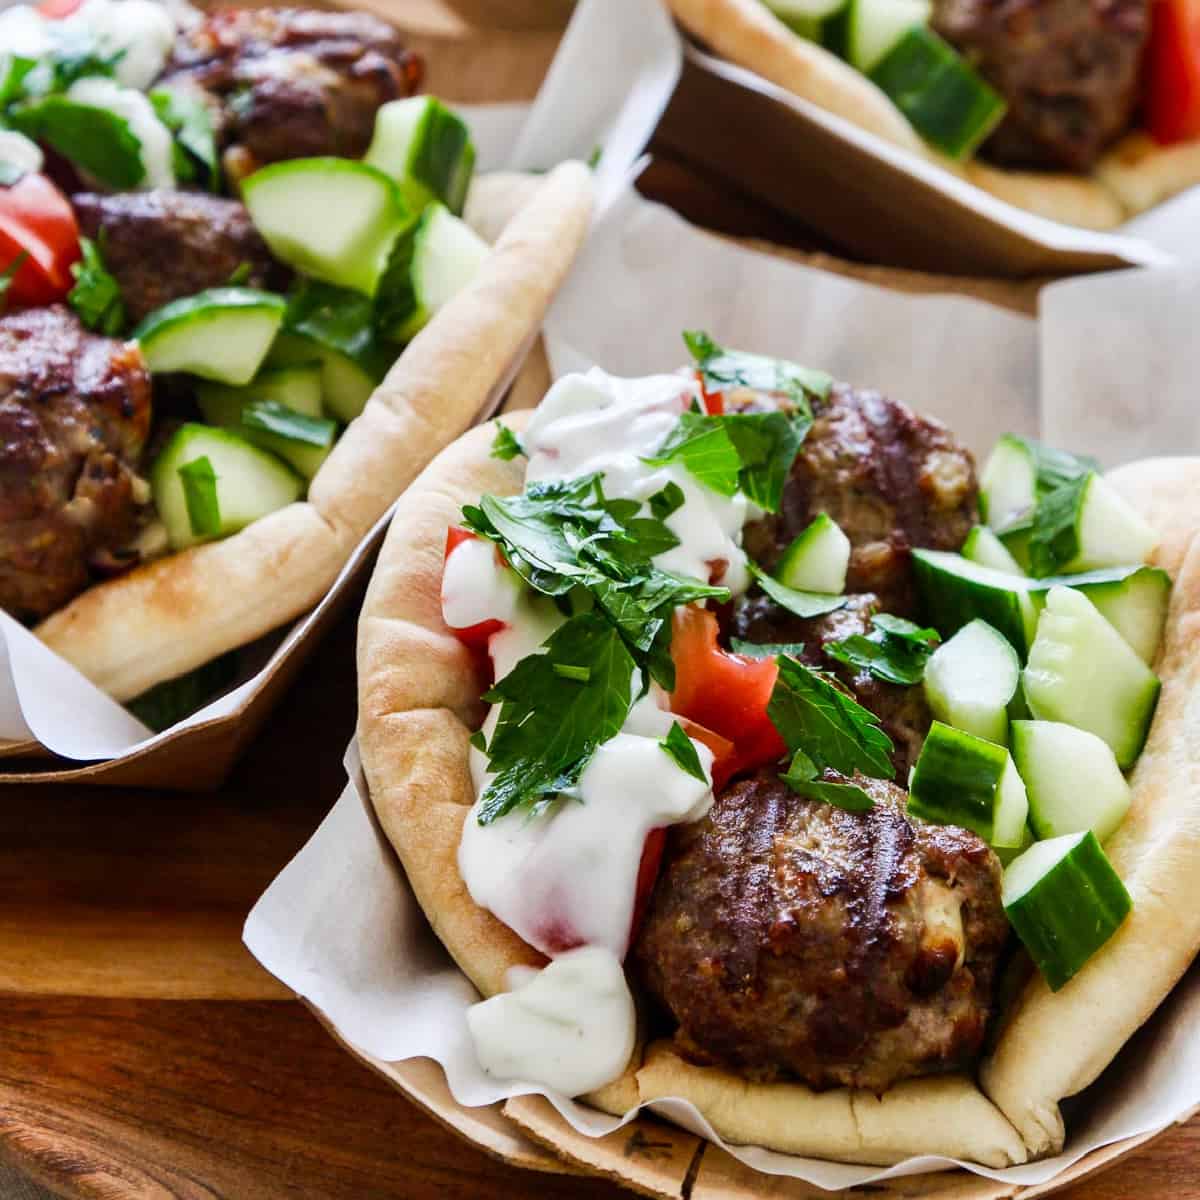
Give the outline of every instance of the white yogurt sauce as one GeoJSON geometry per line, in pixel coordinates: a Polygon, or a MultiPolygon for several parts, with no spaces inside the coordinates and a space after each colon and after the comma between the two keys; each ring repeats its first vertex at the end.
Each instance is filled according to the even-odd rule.
{"type": "MultiPolygon", "coordinates": [[[[624,1066],[634,1042],[634,1013],[621,968],[632,930],[638,870],[648,833],[657,828],[701,818],[712,804],[710,750],[693,740],[707,779],[700,781],[683,770],[659,745],[675,721],[660,690],[654,687],[633,705],[621,732],[598,748],[575,787],[536,816],[516,811],[481,827],[473,810],[465,822],[458,857],[461,874],[473,899],[554,961],[523,986],[472,1008],[469,1021],[479,1059],[493,1075],[543,1083],[574,1095],[612,1079],[624,1066]],[[565,973],[558,968],[569,962],[588,966],[565,973]]],[[[529,483],[601,473],[606,497],[645,501],[673,481],[683,492],[685,503],[665,520],[681,544],[655,557],[658,567],[689,577],[718,580],[738,593],[749,585],[740,532],[751,511],[742,493],[726,498],[707,488],[680,466],[652,467],[642,461],[659,447],[698,394],[694,382],[679,374],[627,381],[594,370],[560,380],[546,396],[524,433],[529,483]]],[[[488,641],[497,679],[538,648],[564,619],[554,603],[529,591],[485,541],[463,541],[447,558],[443,580],[443,615],[450,626],[463,629],[494,618],[504,624],[488,641]]],[[[478,795],[488,783],[486,754],[471,749],[472,776],[478,795]]],[[[500,712],[497,705],[483,725],[489,740],[500,712]]],[[[641,690],[641,675],[635,672],[633,695],[641,690]]]]}
{"type": "Polygon", "coordinates": [[[79,79],[68,90],[67,97],[79,103],[109,110],[127,121],[131,132],[141,143],[140,155],[144,173],[140,185],[144,188],[170,188],[174,186],[173,147],[171,134],[157,118],[149,101],[141,92],[123,87],[113,79],[96,76],[79,79]]]}
{"type": "Polygon", "coordinates": [[[43,154],[36,142],[15,131],[0,129],[0,163],[9,164],[25,172],[34,173],[41,171],[44,160],[43,154]]]}
{"type": "Polygon", "coordinates": [[[634,1005],[620,960],[608,950],[590,945],[566,952],[540,971],[511,971],[510,990],[468,1009],[467,1021],[482,1067],[495,1076],[544,1084],[567,1095],[577,1095],[598,1088],[622,1072],[634,1048],[636,1024],[634,1005]]]}

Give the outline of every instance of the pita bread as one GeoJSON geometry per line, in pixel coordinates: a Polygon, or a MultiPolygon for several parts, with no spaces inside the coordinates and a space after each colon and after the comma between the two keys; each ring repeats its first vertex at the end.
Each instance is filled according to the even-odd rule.
{"type": "MultiPolygon", "coordinates": [[[[984,1091],[964,1075],[903,1082],[879,1097],[842,1090],[817,1094],[798,1084],[757,1084],[720,1069],[691,1066],[664,1043],[638,1051],[623,1077],[590,1100],[617,1114],[653,1099],[676,1095],[692,1100],[724,1139],[807,1155],[884,1165],[916,1153],[944,1154],[999,1167],[1058,1148],[1063,1135],[1056,1103],[1092,1080],[1164,998],[1200,944],[1200,907],[1191,901],[1200,872],[1200,733],[1200,678],[1200,542],[1193,546],[1186,497],[1200,492],[1200,458],[1133,464],[1112,475],[1117,488],[1164,532],[1158,561],[1178,575],[1162,662],[1163,698],[1144,754],[1133,777],[1134,804],[1108,848],[1135,898],[1135,912],[1121,931],[1066,989],[1052,995],[1038,979],[1020,996],[983,1074],[984,1091]]],[[[440,581],[446,530],[481,493],[515,495],[522,488],[522,467],[490,458],[494,424],[472,430],[436,459],[401,498],[364,603],[359,634],[359,743],[372,803],[430,922],[460,967],[485,997],[503,989],[510,966],[544,964],[543,957],[471,900],[458,870],[457,847],[474,795],[468,765],[468,734],[482,720],[478,680],[470,656],[441,620],[440,581]]],[[[513,413],[510,423],[521,429],[529,414],[513,413]]]]}
{"type": "Polygon", "coordinates": [[[307,501],[267,516],[230,538],[177,553],[90,589],[36,627],[37,635],[115,699],[126,700],[264,634],[306,611],[324,594],[359,541],[435,453],[468,428],[535,335],[549,301],[568,270],[586,233],[590,214],[591,173],[579,163],[566,163],[548,174],[503,231],[476,279],[439,312],[402,354],[358,418],[351,423],[310,485],[307,501]]]}
{"type": "Polygon", "coordinates": [[[881,138],[945,168],[1004,201],[1050,219],[1087,228],[1110,229],[1150,207],[1200,181],[1200,141],[1162,148],[1141,133],[1132,133],[1104,156],[1091,175],[1011,170],[978,161],[962,164],[928,147],[884,93],[859,72],[822,47],[795,34],[759,0],[667,0],[682,27],[730,61],[881,138]]]}

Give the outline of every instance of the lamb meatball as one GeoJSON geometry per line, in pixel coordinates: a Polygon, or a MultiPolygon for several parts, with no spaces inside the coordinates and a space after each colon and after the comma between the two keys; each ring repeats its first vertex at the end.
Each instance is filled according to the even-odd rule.
{"type": "Polygon", "coordinates": [[[103,552],[121,547],[135,532],[146,489],[135,473],[150,428],[151,390],[149,374],[137,345],[90,334],[65,306],[57,306],[18,312],[0,318],[0,554],[0,607],[22,620],[41,618],[61,606],[89,583],[91,563],[103,552]]]}
{"type": "Polygon", "coordinates": [[[367,13],[280,8],[217,10],[180,35],[159,87],[193,89],[208,102],[223,147],[225,171],[238,180],[266,163],[295,158],[327,155],[360,158],[370,143],[377,109],[386,102],[415,93],[423,72],[419,58],[405,50],[392,26],[367,13]]]}
{"type": "Polygon", "coordinates": [[[836,383],[826,399],[813,403],[815,419],[785,485],[780,513],[746,529],[746,547],[752,558],[772,570],[785,546],[822,511],[838,523],[852,544],[846,591],[875,593],[884,611],[909,617],[916,603],[909,551],[916,546],[956,552],[976,521],[978,489],[972,455],[956,441],[943,425],[873,391],[860,391],[836,383]]]}
{"type": "Polygon", "coordinates": [[[847,1085],[881,1092],[899,1079],[962,1068],[980,1051],[990,1013],[993,978],[1008,930],[1001,902],[1001,865],[983,841],[966,830],[924,824],[905,815],[905,792],[891,783],[854,776],[876,803],[862,815],[798,796],[768,771],[726,788],[705,820],[673,830],[662,872],[635,949],[636,962],[649,989],[676,1022],[679,1050],[694,1060],[725,1065],[761,1078],[795,1077],[817,1089],[847,1085]]]}

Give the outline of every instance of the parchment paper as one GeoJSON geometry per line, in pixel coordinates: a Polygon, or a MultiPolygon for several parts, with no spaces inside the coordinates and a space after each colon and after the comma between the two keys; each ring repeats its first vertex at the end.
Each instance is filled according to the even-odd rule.
{"type": "MultiPolygon", "coordinates": [[[[703,233],[627,188],[615,197],[549,315],[546,338],[556,374],[596,363],[621,374],[670,369],[685,360],[680,330],[703,327],[724,344],[792,357],[863,385],[877,385],[917,408],[943,417],[980,454],[1002,430],[1035,432],[1042,423],[1072,435],[1073,414],[1091,413],[1085,444],[1109,462],[1121,461],[1149,445],[1196,449],[1178,438],[1184,423],[1194,422],[1194,391],[1183,378],[1164,381],[1137,406],[1116,405],[1099,421],[1095,379],[1109,369],[1134,377],[1189,351],[1190,321],[1165,319],[1178,303],[1182,276],[1174,272],[1143,271],[1079,280],[1057,289],[1040,328],[1037,322],[960,296],[909,296],[806,268],[703,233]],[[1087,322],[1111,289],[1135,287],[1136,297],[1108,302],[1114,311],[1134,299],[1147,329],[1160,317],[1157,335],[1105,342],[1087,322]],[[1039,365],[1052,378],[1041,413],[1036,400],[1039,365]],[[1091,359],[1096,367],[1087,376],[1071,366],[1091,359]]],[[[262,898],[245,925],[245,943],[266,967],[315,1006],[345,1040],[383,1069],[408,1057],[427,1056],[442,1064],[455,1099],[470,1106],[543,1089],[491,1080],[476,1065],[465,1027],[464,1010],[477,997],[430,932],[370,811],[354,747],[348,755],[349,786],[325,823],[262,898]]],[[[1092,1149],[1127,1136],[1155,1130],[1189,1113],[1200,1101],[1200,981],[1193,975],[1179,988],[1135,1048],[1132,1070],[1112,1069],[1100,1098],[1073,1125],[1065,1154],[1002,1172],[960,1163],[976,1173],[1021,1184],[1044,1182],[1092,1149]]],[[[799,1159],[759,1149],[725,1147],[747,1165],[830,1189],[949,1166],[946,1160],[920,1157],[886,1170],[799,1159]]],[[[558,1096],[547,1097],[578,1130],[598,1136],[620,1122],[558,1096]]],[[[690,1104],[663,1101],[654,1107],[704,1137],[713,1134],[690,1104]]]]}

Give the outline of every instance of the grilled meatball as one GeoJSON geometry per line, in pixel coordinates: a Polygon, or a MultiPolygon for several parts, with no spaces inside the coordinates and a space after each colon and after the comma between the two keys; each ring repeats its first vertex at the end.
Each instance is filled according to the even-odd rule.
{"type": "Polygon", "coordinates": [[[1008,102],[1008,114],[985,146],[986,155],[1004,164],[1087,171],[1106,147],[1129,127],[1136,107],[1142,55],[1149,29],[1150,0],[935,0],[933,26],[970,59],[1008,102]]]}
{"type": "Polygon", "coordinates": [[[857,391],[837,383],[826,400],[814,404],[815,421],[794,464],[784,492],[780,515],[747,528],[745,541],[750,557],[772,569],[786,545],[820,512],[826,512],[844,531],[853,545],[846,585],[849,592],[874,592],[885,612],[909,616],[916,602],[909,555],[913,546],[958,551],[976,519],[978,491],[972,456],[935,420],[919,416],[906,406],[872,391],[857,391]]]}
{"type": "Polygon", "coordinates": [[[226,172],[237,180],[261,165],[292,158],[327,155],[360,157],[371,140],[376,111],[383,103],[415,93],[422,74],[420,59],[404,50],[394,28],[365,12],[338,12],[282,8],[216,11],[180,35],[159,87],[198,88],[209,103],[222,144],[226,172]]]}
{"type": "Polygon", "coordinates": [[[677,1022],[680,1051],[699,1061],[726,1065],[765,1079],[791,1075],[814,1087],[853,1086],[881,1092],[898,1079],[960,1068],[979,1052],[990,1013],[992,982],[1008,930],[1000,898],[1001,868],[993,852],[971,832],[921,823],[906,816],[904,792],[893,784],[855,776],[876,802],[871,812],[856,814],[797,795],[766,771],[728,787],[702,822],[673,829],[665,864],[635,949],[636,961],[649,989],[677,1022]]]}
{"type": "Polygon", "coordinates": [[[20,311],[0,318],[0,607],[21,619],[39,618],[58,608],[89,583],[89,564],[102,553],[125,544],[135,529],[146,486],[134,474],[150,427],[150,378],[137,345],[90,334],[65,306],[20,311]]]}
{"type": "Polygon", "coordinates": [[[112,195],[81,193],[71,198],[83,234],[97,240],[103,233],[103,256],[107,269],[116,279],[130,320],[135,322],[169,301],[228,283],[237,269],[248,266],[247,286],[277,288],[286,286],[287,272],[275,264],[241,202],[200,193],[158,190],[112,195]]]}
{"type": "Polygon", "coordinates": [[[850,595],[844,608],[820,617],[801,619],[762,595],[743,597],[734,605],[728,626],[731,636],[754,643],[803,643],[801,661],[814,668],[832,671],[850,690],[858,702],[875,714],[896,748],[891,758],[900,778],[906,778],[909,767],[916,761],[932,720],[922,686],[903,686],[878,679],[869,672],[836,661],[824,653],[825,644],[872,632],[871,617],[881,610],[877,597],[869,593],[850,595]]]}

